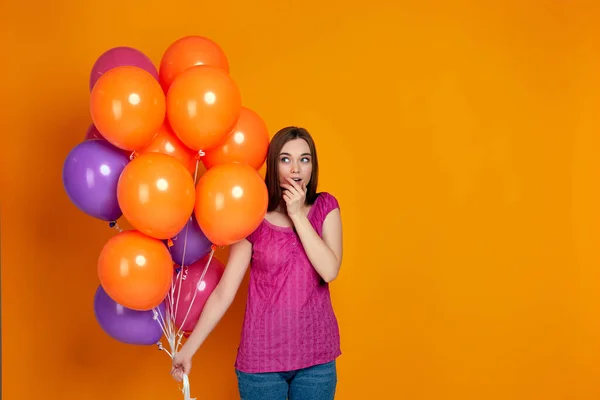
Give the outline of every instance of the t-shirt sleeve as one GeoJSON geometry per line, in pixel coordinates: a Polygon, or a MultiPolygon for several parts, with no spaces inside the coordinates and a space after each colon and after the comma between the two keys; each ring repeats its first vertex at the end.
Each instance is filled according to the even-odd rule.
{"type": "Polygon", "coordinates": [[[262,222],[251,234],[246,237],[246,238],[250,243],[254,244],[254,243],[259,236],[260,235],[260,231],[262,227],[262,222]]]}
{"type": "Polygon", "coordinates": [[[329,213],[336,209],[340,208],[338,201],[334,196],[326,192],[321,192],[317,201],[318,201],[317,214],[313,224],[320,236],[322,234],[322,230],[323,224],[325,220],[329,213]]]}
{"type": "Polygon", "coordinates": [[[320,193],[322,197],[321,202],[322,202],[321,207],[321,211],[323,222],[328,214],[332,211],[340,208],[338,200],[331,194],[327,192],[320,193]]]}

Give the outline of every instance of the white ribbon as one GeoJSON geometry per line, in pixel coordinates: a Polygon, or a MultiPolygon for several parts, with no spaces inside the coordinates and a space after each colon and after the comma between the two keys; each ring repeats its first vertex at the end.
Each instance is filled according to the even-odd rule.
{"type": "Polygon", "coordinates": [[[196,398],[191,398],[190,390],[190,386],[188,376],[185,374],[183,374],[183,388],[181,389],[183,393],[184,397],[184,400],[196,400],[196,398]]]}

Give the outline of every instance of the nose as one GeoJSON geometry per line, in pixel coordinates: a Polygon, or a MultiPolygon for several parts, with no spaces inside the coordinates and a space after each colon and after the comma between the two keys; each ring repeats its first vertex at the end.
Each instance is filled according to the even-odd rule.
{"type": "Polygon", "coordinates": [[[297,163],[292,163],[291,168],[291,173],[299,173],[299,168],[297,163]]]}

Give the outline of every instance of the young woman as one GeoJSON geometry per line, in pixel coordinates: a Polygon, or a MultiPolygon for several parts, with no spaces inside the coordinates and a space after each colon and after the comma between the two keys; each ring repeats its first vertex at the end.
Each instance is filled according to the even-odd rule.
{"type": "Polygon", "coordinates": [[[251,265],[249,289],[243,326],[235,367],[241,400],[305,400],[334,399],[337,381],[336,360],[341,353],[338,325],[332,306],[328,284],[338,276],[342,258],[342,228],[339,205],[335,197],[326,192],[317,193],[318,173],[317,153],[313,139],[304,128],[288,127],[277,132],[269,146],[265,180],[269,195],[268,212],[258,228],[245,239],[231,245],[229,258],[223,277],[209,298],[194,330],[179,352],[174,356],[171,373],[176,380],[181,380],[183,373],[190,374],[193,356],[220,320],[232,302],[249,265],[251,265]]]}

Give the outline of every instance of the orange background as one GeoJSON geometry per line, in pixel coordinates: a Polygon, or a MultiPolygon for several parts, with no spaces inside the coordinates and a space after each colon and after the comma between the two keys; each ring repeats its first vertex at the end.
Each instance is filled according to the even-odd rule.
{"type": "MultiPolygon", "coordinates": [[[[245,105],[259,112],[273,133],[286,124],[306,126],[316,137],[322,164],[321,187],[337,195],[343,209],[345,257],[340,277],[332,284],[334,303],[340,323],[344,355],[339,359],[339,399],[597,399],[600,395],[600,146],[600,7],[596,1],[368,1],[173,1],[31,2],[10,0],[1,2],[2,80],[1,98],[3,399],[181,399],[176,383],[169,377],[170,359],[154,347],[128,347],[108,338],[95,322],[92,303],[97,283],[96,260],[103,245],[116,231],[78,211],[64,193],[61,178],[62,164],[69,150],[81,141],[90,122],[88,74],[96,58],[111,46],[128,45],[144,51],[157,63],[168,44],[185,34],[200,34],[212,38],[226,50],[245,105]]],[[[233,366],[244,307],[245,283],[235,304],[195,358],[191,381],[192,395],[204,400],[238,398],[233,366]]]]}

